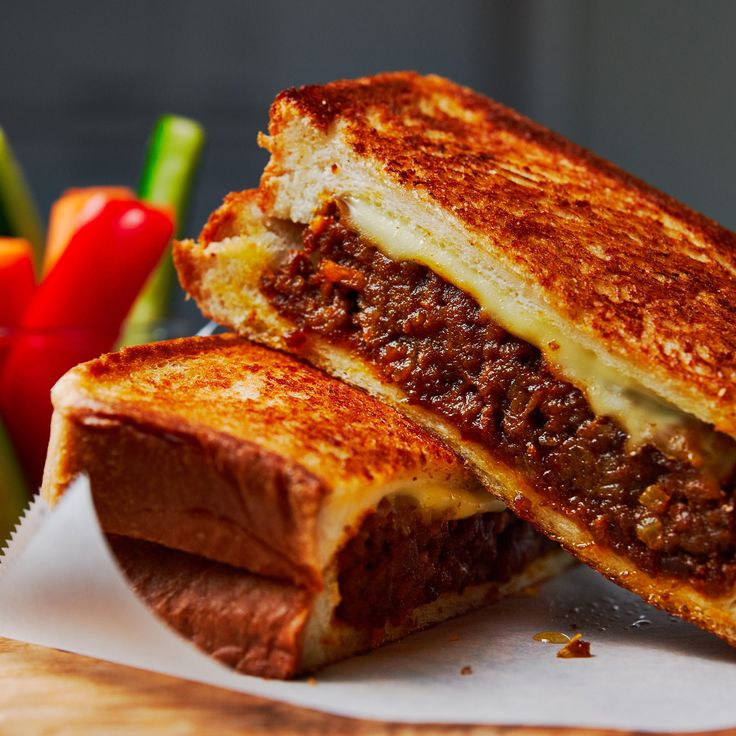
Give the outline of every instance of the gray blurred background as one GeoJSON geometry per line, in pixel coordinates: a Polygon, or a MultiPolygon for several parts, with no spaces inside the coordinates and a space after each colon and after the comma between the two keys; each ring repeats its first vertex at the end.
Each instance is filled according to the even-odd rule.
{"type": "Polygon", "coordinates": [[[489,94],[600,153],[732,228],[736,228],[736,93],[736,2],[661,0],[525,0],[385,1],[237,2],[233,0],[150,0],[142,2],[3,0],[0,34],[0,120],[26,169],[43,212],[66,186],[137,182],[146,137],[158,113],[171,112],[192,116],[206,124],[209,142],[189,229],[194,233],[226,192],[256,184],[266,156],[256,147],[256,132],[266,127],[269,102],[284,87],[399,68],[439,73],[489,94]]]}

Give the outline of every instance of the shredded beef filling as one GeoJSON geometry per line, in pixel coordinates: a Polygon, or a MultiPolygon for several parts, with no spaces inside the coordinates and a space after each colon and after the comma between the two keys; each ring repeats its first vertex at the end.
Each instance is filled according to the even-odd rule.
{"type": "Polygon", "coordinates": [[[420,264],[390,260],[364,239],[341,224],[338,208],[332,205],[304,231],[303,249],[295,250],[271,273],[264,274],[261,289],[277,310],[298,326],[291,338],[295,349],[307,333],[316,333],[336,344],[347,344],[405,391],[411,401],[433,410],[523,475],[552,505],[586,525],[597,542],[631,558],[642,570],[682,577],[712,593],[729,588],[736,582],[734,503],[735,477],[721,482],[695,466],[667,457],[651,444],[632,451],[626,447],[627,433],[613,419],[595,416],[581,390],[556,377],[537,348],[511,335],[482,312],[476,301],[420,264]]]}
{"type": "Polygon", "coordinates": [[[508,512],[480,514],[459,520],[428,519],[412,498],[400,496],[390,501],[384,498],[375,512],[366,517],[357,533],[338,554],[338,580],[341,598],[336,614],[339,619],[359,629],[381,629],[388,623],[399,625],[405,622],[415,608],[433,601],[444,593],[461,593],[470,585],[492,582],[505,583],[542,552],[557,547],[508,512]]]}

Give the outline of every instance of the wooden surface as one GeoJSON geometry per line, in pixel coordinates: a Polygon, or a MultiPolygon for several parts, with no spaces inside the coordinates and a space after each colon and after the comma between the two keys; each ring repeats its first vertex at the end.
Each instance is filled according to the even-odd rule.
{"type": "MultiPolygon", "coordinates": [[[[64,652],[47,649],[0,638],[0,731],[2,735],[29,734],[191,734],[210,733],[226,736],[230,734],[268,734],[272,736],[291,734],[321,735],[350,734],[357,736],[428,736],[443,734],[470,736],[539,736],[566,733],[565,729],[429,725],[413,726],[347,719],[116,665],[64,652]]],[[[575,736],[611,736],[622,732],[575,730],[575,736]]],[[[736,736],[736,730],[710,733],[736,736]]]]}

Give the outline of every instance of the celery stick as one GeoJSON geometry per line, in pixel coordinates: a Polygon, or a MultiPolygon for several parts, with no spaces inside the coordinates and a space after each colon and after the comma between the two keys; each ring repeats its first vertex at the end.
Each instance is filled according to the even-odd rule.
{"type": "MultiPolygon", "coordinates": [[[[146,202],[172,207],[176,220],[175,231],[178,238],[185,232],[187,210],[194,179],[201,157],[205,136],[202,126],[195,121],[174,115],[164,115],[157,122],[148,146],[145,163],[137,195],[146,202]]],[[[129,314],[128,327],[121,342],[125,345],[133,344],[141,339],[141,326],[166,317],[175,277],[169,248],[129,314]]]]}
{"type": "Polygon", "coordinates": [[[196,173],[205,139],[204,131],[201,125],[195,121],[185,118],[166,114],[158,120],[150,141],[145,165],[138,190],[139,197],[149,203],[172,206],[176,212],[176,234],[179,238],[184,232],[187,209],[194,177],[196,173]]]}
{"type": "Polygon", "coordinates": [[[9,438],[1,422],[0,425],[0,545],[8,538],[29,499],[26,483],[9,438]]]}
{"type": "Polygon", "coordinates": [[[13,153],[4,131],[0,128],[0,220],[3,231],[0,235],[26,238],[33,245],[36,270],[38,271],[42,262],[45,237],[38,211],[20,166],[13,153]]]}

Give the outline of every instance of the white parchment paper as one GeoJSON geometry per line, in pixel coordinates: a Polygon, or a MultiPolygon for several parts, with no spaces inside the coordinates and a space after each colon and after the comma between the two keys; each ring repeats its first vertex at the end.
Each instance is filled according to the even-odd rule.
{"type": "Polygon", "coordinates": [[[159,621],[130,590],[99,530],[87,481],[81,478],[52,513],[38,500],[24,517],[0,565],[0,636],[68,650],[116,662],[348,716],[398,721],[579,726],[648,730],[704,730],[736,726],[736,651],[716,638],[653,609],[581,566],[542,587],[538,595],[506,601],[369,654],[331,667],[318,674],[317,683],[268,681],[236,674],[206,657],[159,621]],[[581,630],[592,645],[593,658],[565,660],[555,657],[558,646],[533,641],[535,632],[581,630]],[[470,675],[459,674],[466,665],[473,669],[470,675]]]}

